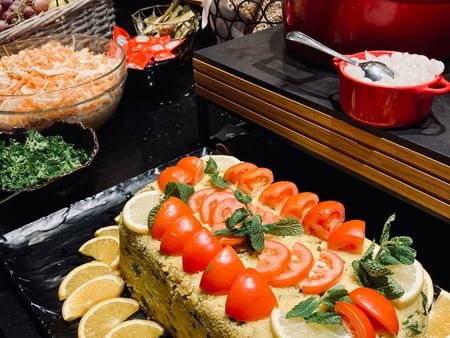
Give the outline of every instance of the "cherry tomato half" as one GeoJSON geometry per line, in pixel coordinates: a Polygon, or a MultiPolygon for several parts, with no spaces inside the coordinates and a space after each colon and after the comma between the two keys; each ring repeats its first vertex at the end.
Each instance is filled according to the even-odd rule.
{"type": "Polygon", "coordinates": [[[246,241],[246,237],[244,236],[234,236],[230,235],[228,236],[222,235],[218,235],[220,236],[216,236],[222,246],[228,246],[237,247],[241,245],[246,241]]]}
{"type": "Polygon", "coordinates": [[[266,281],[270,281],[281,273],[286,270],[291,259],[291,255],[289,249],[283,244],[277,241],[271,240],[265,240],[264,244],[264,248],[262,252],[258,255],[258,261],[255,270],[257,270],[266,281]]]}
{"type": "Polygon", "coordinates": [[[207,229],[203,228],[195,233],[185,244],[182,255],[182,262],[184,271],[190,273],[195,273],[204,270],[210,261],[218,252],[222,250],[222,246],[216,237],[207,229]]]}
{"type": "Polygon", "coordinates": [[[267,283],[257,271],[251,268],[247,268],[243,273],[239,275],[231,287],[226,300],[225,309],[225,313],[236,320],[241,321],[254,321],[266,318],[270,315],[274,307],[278,306],[277,300],[273,292],[267,283]]]}
{"type": "Polygon", "coordinates": [[[301,223],[304,217],[308,212],[312,208],[319,203],[319,198],[317,194],[310,192],[302,192],[293,196],[286,201],[281,210],[280,215],[286,217],[292,217],[298,219],[301,223]]]}
{"type": "Polygon", "coordinates": [[[264,189],[272,183],[274,179],[273,174],[271,170],[266,168],[258,168],[254,169],[251,169],[245,172],[244,174],[240,175],[239,179],[237,183],[237,188],[245,193],[250,195],[254,194],[259,191],[264,189]]]}
{"type": "Polygon", "coordinates": [[[351,220],[343,223],[336,228],[331,234],[328,239],[327,244],[329,249],[336,250],[342,250],[347,251],[353,253],[362,253],[363,249],[364,242],[365,236],[365,222],[361,220],[351,220]]]}
{"type": "Polygon", "coordinates": [[[345,217],[345,211],[344,206],[340,202],[334,201],[324,201],[319,203],[311,209],[305,216],[303,220],[303,224],[305,232],[309,234],[313,234],[323,240],[327,240],[329,236],[334,230],[334,229],[344,221],[345,217]]]}
{"type": "Polygon", "coordinates": [[[208,223],[210,218],[210,215],[212,210],[217,204],[219,202],[222,200],[230,198],[235,198],[233,193],[226,191],[218,191],[216,192],[215,192],[210,195],[208,195],[202,203],[200,209],[200,217],[203,223],[208,223]]]}
{"type": "Polygon", "coordinates": [[[305,278],[308,274],[313,266],[314,262],[313,256],[311,252],[306,246],[299,242],[295,242],[292,250],[291,251],[291,259],[286,270],[275,277],[269,281],[269,284],[275,287],[283,287],[292,286],[296,285],[299,281],[305,278]]]}
{"type": "Polygon", "coordinates": [[[287,181],[279,181],[271,184],[265,188],[262,192],[259,197],[259,201],[264,204],[274,209],[279,210],[284,204],[287,200],[298,193],[298,189],[294,182],[287,181]]]}
{"type": "Polygon", "coordinates": [[[375,327],[380,326],[385,329],[390,333],[397,336],[399,329],[399,323],[397,314],[391,302],[379,292],[370,288],[362,287],[355,289],[348,294],[353,303],[362,309],[370,319],[374,321],[375,327]]]}
{"type": "Polygon", "coordinates": [[[209,293],[216,294],[226,294],[229,290],[231,286],[241,272],[245,270],[244,265],[235,251],[231,246],[226,246],[210,260],[202,275],[200,282],[200,288],[209,293]]]}
{"type": "Polygon", "coordinates": [[[249,204],[248,206],[251,211],[256,215],[257,215],[261,216],[262,220],[262,224],[269,224],[277,222],[280,218],[280,216],[272,212],[261,207],[257,206],[253,204],[249,204]]]}
{"type": "Polygon", "coordinates": [[[183,251],[185,245],[188,240],[198,231],[203,227],[194,215],[186,215],[178,218],[168,227],[161,240],[160,247],[160,251],[168,255],[181,255],[183,251]]]}
{"type": "Polygon", "coordinates": [[[182,168],[184,169],[191,174],[192,178],[188,183],[189,184],[194,185],[198,183],[204,176],[204,174],[205,164],[203,160],[198,157],[194,156],[188,156],[181,159],[177,162],[176,167],[182,168]]]}
{"type": "Polygon", "coordinates": [[[231,183],[236,184],[241,175],[247,171],[251,169],[255,169],[258,167],[254,164],[249,162],[240,162],[228,168],[224,173],[224,174],[223,178],[227,181],[231,183]]]}
{"type": "Polygon", "coordinates": [[[193,178],[191,173],[184,169],[176,166],[172,166],[164,169],[160,174],[157,179],[158,185],[161,191],[165,191],[165,186],[166,188],[167,183],[172,182],[189,184],[193,178]]]}
{"type": "Polygon", "coordinates": [[[155,217],[151,229],[151,234],[154,239],[161,239],[169,226],[178,218],[185,215],[192,215],[192,212],[188,206],[181,199],[172,196],[165,202],[162,205],[155,217]]]}
{"type": "Polygon", "coordinates": [[[344,322],[344,325],[349,332],[353,337],[362,338],[375,338],[375,331],[371,322],[367,316],[358,306],[342,301],[337,301],[335,306],[335,310],[342,318],[344,322]]]}
{"type": "Polygon", "coordinates": [[[307,278],[301,284],[303,294],[321,294],[336,284],[342,275],[344,268],[344,260],[332,251],[326,249],[322,249],[318,260],[316,260],[307,278]]]}

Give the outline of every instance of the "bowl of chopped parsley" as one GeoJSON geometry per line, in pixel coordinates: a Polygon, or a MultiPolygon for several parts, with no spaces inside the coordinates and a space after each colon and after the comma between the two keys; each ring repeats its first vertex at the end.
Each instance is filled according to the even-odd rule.
{"type": "Polygon", "coordinates": [[[61,122],[57,122],[50,127],[40,131],[32,129],[14,129],[13,131],[0,133],[0,193],[15,193],[35,190],[89,166],[99,149],[97,137],[94,130],[79,123],[74,124],[61,122]]]}

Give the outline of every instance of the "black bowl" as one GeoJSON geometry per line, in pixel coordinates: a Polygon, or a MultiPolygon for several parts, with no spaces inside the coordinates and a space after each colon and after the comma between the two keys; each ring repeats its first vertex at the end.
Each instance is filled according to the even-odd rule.
{"type": "MultiPolygon", "coordinates": [[[[1,203],[18,194],[24,192],[31,192],[42,188],[50,184],[56,188],[65,186],[69,183],[68,180],[73,174],[89,166],[99,150],[99,146],[96,132],[91,128],[87,127],[80,123],[73,123],[57,122],[48,128],[40,131],[41,134],[45,136],[56,135],[61,135],[66,142],[74,145],[78,149],[84,149],[89,156],[87,160],[81,165],[75,168],[70,171],[55,177],[47,181],[41,182],[34,185],[18,191],[0,188],[0,203],[1,203]]],[[[0,132],[0,140],[5,141],[13,139],[22,143],[26,138],[26,129],[18,128],[8,132],[0,132]]]]}

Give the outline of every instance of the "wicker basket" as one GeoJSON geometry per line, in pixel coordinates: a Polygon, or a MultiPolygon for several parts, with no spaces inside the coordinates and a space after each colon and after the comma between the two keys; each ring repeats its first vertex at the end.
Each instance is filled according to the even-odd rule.
{"type": "Polygon", "coordinates": [[[113,0],[75,0],[66,5],[49,10],[24,21],[0,33],[0,43],[6,43],[18,39],[25,39],[31,37],[38,37],[56,34],[84,34],[104,37],[109,38],[112,36],[113,29],[115,22],[115,13],[113,0]]]}

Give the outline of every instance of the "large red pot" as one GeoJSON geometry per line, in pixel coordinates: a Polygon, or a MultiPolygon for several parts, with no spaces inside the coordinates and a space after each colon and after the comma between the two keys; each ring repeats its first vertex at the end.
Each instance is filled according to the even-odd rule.
{"type": "MultiPolygon", "coordinates": [[[[420,54],[439,59],[443,61],[450,57],[450,0],[283,0],[283,14],[284,28],[286,33],[292,30],[299,30],[328,46],[346,54],[350,54],[365,50],[394,50],[420,54]]],[[[308,47],[297,44],[290,41],[286,41],[288,48],[302,58],[313,63],[331,66],[331,58],[308,47]]]]}

